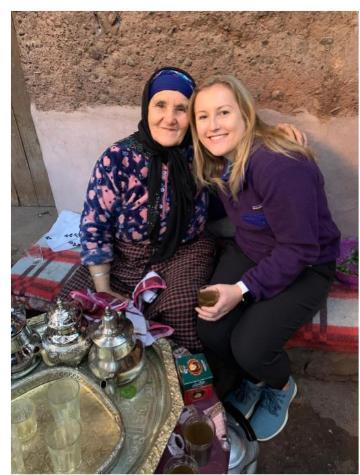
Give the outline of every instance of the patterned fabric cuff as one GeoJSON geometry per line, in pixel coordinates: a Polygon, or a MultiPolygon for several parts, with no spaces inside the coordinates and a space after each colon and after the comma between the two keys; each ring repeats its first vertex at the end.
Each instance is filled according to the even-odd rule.
{"type": "Polygon", "coordinates": [[[113,253],[114,252],[110,251],[105,252],[98,249],[94,252],[95,251],[85,252],[81,251],[81,263],[86,266],[93,265],[98,265],[112,262],[113,260],[113,253]]]}

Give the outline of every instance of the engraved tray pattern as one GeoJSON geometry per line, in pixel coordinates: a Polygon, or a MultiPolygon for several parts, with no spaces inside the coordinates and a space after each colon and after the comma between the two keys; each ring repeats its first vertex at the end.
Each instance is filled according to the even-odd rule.
{"type": "Polygon", "coordinates": [[[28,397],[35,403],[38,428],[35,436],[23,446],[24,463],[27,473],[52,473],[52,466],[50,456],[47,450],[44,438],[47,425],[53,420],[47,400],[47,390],[52,381],[64,377],[70,377],[76,379],[80,385],[80,409],[82,430],[80,439],[81,443],[82,463],[78,469],[80,473],[104,473],[110,470],[116,462],[122,445],[124,441],[124,426],[120,414],[111,400],[103,394],[98,385],[81,372],[73,368],[61,366],[54,368],[46,369],[33,374],[14,384],[12,390],[12,400],[28,397]]]}

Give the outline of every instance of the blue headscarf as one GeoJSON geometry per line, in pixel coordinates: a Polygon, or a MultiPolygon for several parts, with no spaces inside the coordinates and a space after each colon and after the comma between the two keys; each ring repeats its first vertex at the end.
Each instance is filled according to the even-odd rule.
{"type": "Polygon", "coordinates": [[[149,86],[149,101],[157,93],[164,90],[171,90],[178,91],[182,94],[189,99],[195,87],[195,83],[191,77],[178,70],[170,68],[164,68],[157,73],[153,76],[149,86]]]}

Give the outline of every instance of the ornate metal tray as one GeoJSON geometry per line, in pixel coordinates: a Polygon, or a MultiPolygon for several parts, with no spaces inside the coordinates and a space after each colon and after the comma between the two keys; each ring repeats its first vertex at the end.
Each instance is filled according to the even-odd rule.
{"type": "Polygon", "coordinates": [[[37,423],[37,434],[23,446],[23,454],[26,473],[52,473],[52,466],[49,454],[47,450],[44,438],[46,429],[52,417],[47,400],[47,390],[51,381],[64,377],[70,377],[76,379],[80,385],[80,406],[82,431],[81,436],[81,444],[82,462],[79,468],[79,473],[108,473],[116,463],[120,454],[124,441],[125,432],[122,420],[118,410],[111,400],[103,393],[98,385],[84,374],[76,369],[62,366],[39,371],[15,383],[12,388],[12,400],[27,397],[33,401],[36,407],[37,423]]]}
{"type": "MultiPolygon", "coordinates": [[[[138,389],[135,396],[130,399],[122,396],[122,391],[117,390],[111,400],[120,412],[125,430],[125,440],[116,463],[110,470],[114,473],[154,473],[169,438],[175,427],[183,407],[183,401],[170,345],[166,339],[160,339],[154,344],[145,350],[145,369],[134,382],[134,386],[140,386],[139,382],[141,379],[141,385],[138,389]]],[[[45,330],[43,315],[29,319],[29,324],[41,334],[45,330]]],[[[99,384],[90,371],[86,360],[78,368],[80,372],[88,377],[95,385],[99,384]]],[[[29,377],[36,376],[38,368],[29,377]]],[[[40,369],[45,366],[43,362],[40,369]]]]}

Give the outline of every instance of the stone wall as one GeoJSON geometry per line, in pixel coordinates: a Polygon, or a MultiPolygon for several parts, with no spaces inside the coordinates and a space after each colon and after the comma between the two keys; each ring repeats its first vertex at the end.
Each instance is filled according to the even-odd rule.
{"type": "Polygon", "coordinates": [[[348,115],[357,114],[357,13],[353,12],[18,12],[14,17],[25,75],[31,96],[38,109],[72,111],[82,106],[102,104],[139,105],[142,87],[149,75],[157,66],[172,65],[189,70],[197,80],[216,72],[234,73],[248,85],[257,99],[259,106],[289,113],[302,108],[317,116],[348,115]]]}
{"type": "Polygon", "coordinates": [[[32,112],[57,208],[80,211],[90,171],[96,159],[107,145],[135,130],[140,114],[139,105],[144,82],[157,66],[172,65],[187,69],[198,80],[217,72],[234,73],[246,83],[256,99],[260,114],[270,122],[287,121],[299,126],[307,133],[311,146],[315,149],[326,181],[329,203],[335,219],[344,235],[357,234],[358,227],[357,188],[358,155],[357,96],[358,81],[357,12],[16,12],[14,19],[25,78],[32,103],[32,112]]]}

